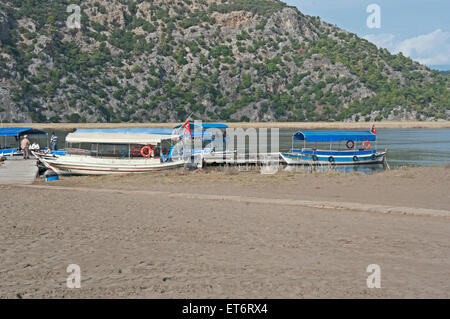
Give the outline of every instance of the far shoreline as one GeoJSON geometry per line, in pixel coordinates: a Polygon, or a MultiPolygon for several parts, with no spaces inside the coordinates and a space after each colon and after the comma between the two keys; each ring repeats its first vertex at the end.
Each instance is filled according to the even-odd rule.
{"type": "MultiPolygon", "coordinates": [[[[372,122],[227,122],[217,121],[217,123],[224,123],[228,125],[232,128],[270,128],[293,129],[370,129],[372,122]]],[[[63,130],[68,130],[88,128],[170,128],[180,124],[180,122],[175,123],[2,123],[0,127],[6,128],[15,127],[31,127],[36,129],[63,130]]],[[[437,129],[450,128],[450,121],[382,121],[374,123],[377,128],[382,129],[411,129],[415,128],[432,129],[437,129]]]]}

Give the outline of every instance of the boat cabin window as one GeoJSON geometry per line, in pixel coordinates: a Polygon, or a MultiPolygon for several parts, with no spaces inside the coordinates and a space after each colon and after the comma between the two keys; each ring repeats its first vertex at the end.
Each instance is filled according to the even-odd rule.
{"type": "MultiPolygon", "coordinates": [[[[339,151],[363,151],[365,150],[363,146],[363,141],[353,141],[353,148],[349,148],[347,145],[347,141],[320,142],[309,142],[299,141],[300,145],[301,145],[301,149],[306,150],[331,150],[331,149],[339,151]]],[[[376,142],[371,142],[370,148],[376,148],[376,142]]],[[[299,145],[294,142],[293,147],[294,149],[299,145]]]]}
{"type": "MultiPolygon", "coordinates": [[[[83,143],[77,143],[73,146],[72,143],[68,143],[68,147],[64,150],[69,154],[74,154],[96,156],[102,157],[121,158],[125,158],[142,157],[141,150],[146,145],[136,144],[105,144],[93,143],[89,144],[83,143]]],[[[161,156],[161,152],[165,155],[169,154],[170,150],[171,144],[170,142],[156,145],[152,145],[152,150],[151,157],[157,158],[161,156]]]]}

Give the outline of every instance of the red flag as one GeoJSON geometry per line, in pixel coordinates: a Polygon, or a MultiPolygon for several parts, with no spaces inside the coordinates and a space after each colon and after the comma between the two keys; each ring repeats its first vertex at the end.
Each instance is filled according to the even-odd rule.
{"type": "Polygon", "coordinates": [[[371,130],[372,133],[376,135],[376,129],[374,123],[371,130]]]}
{"type": "Polygon", "coordinates": [[[190,136],[191,134],[191,132],[189,120],[186,121],[186,122],[182,127],[186,129],[189,133],[190,136]]]}

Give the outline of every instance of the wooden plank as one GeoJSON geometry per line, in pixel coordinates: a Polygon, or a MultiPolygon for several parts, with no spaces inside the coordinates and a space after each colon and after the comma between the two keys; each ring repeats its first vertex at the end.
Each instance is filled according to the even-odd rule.
{"type": "Polygon", "coordinates": [[[4,163],[0,165],[0,184],[32,184],[34,181],[38,173],[38,168],[36,165],[36,159],[23,160],[22,158],[8,158],[4,163]]]}

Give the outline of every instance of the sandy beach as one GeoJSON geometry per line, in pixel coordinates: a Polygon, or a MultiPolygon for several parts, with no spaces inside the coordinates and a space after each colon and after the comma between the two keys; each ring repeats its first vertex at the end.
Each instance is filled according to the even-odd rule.
{"type": "Polygon", "coordinates": [[[329,298],[450,298],[450,195],[450,165],[441,167],[403,168],[369,175],[326,173],[303,173],[281,172],[274,175],[263,175],[255,170],[245,171],[209,169],[193,171],[168,171],[149,174],[94,177],[62,177],[59,181],[47,183],[41,179],[29,186],[0,186],[1,201],[0,226],[0,297],[7,298],[329,298]],[[369,289],[366,284],[368,264],[378,264],[381,268],[381,289],[369,289]],[[81,267],[81,289],[66,288],[67,267],[71,263],[81,267]]]}
{"type": "MultiPolygon", "coordinates": [[[[227,124],[232,128],[270,128],[293,129],[370,129],[372,123],[368,122],[232,122],[227,124]]],[[[80,128],[170,128],[180,124],[179,123],[2,123],[3,127],[32,127],[36,129],[57,130],[72,130],[80,128]]],[[[377,128],[388,129],[403,129],[422,128],[435,129],[450,128],[450,121],[436,121],[432,122],[428,121],[382,121],[375,123],[377,128]]]]}

